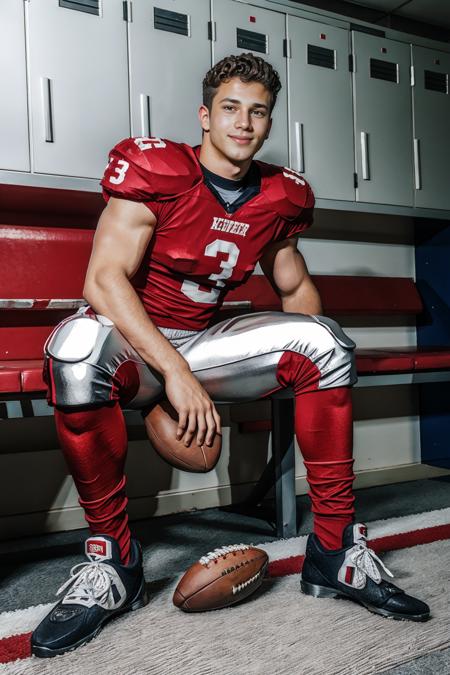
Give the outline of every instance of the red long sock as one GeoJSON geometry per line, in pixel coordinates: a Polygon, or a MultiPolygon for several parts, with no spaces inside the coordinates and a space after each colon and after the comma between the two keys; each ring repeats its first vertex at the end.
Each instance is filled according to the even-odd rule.
{"type": "Polygon", "coordinates": [[[352,430],[352,410],[351,391],[349,387],[342,387],[331,389],[318,389],[320,373],[311,361],[305,357],[293,352],[286,352],[280,360],[277,372],[277,378],[282,387],[292,386],[295,394],[295,432],[304,460],[314,516],[314,531],[326,549],[337,549],[342,547],[342,535],[345,528],[354,519],[354,500],[352,485],[354,478],[352,452],[353,437],[352,430]]]}
{"type": "Polygon", "coordinates": [[[125,565],[129,561],[130,543],[130,533],[126,511],[127,499],[125,492],[125,484],[124,467],[127,450],[127,437],[124,419],[119,403],[115,401],[114,405],[80,410],[55,409],[55,421],[60,443],[80,497],[79,503],[85,510],[85,517],[93,534],[105,534],[114,537],[119,543],[122,561],[125,565]]]}

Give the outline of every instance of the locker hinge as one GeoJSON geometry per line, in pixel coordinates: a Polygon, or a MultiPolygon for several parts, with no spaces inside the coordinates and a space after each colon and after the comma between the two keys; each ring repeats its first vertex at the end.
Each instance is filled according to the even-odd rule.
{"type": "Polygon", "coordinates": [[[355,173],[353,174],[354,182],[354,187],[355,189],[358,188],[358,177],[357,173],[355,173]]]}
{"type": "Polygon", "coordinates": [[[349,70],[352,74],[354,71],[354,59],[353,54],[349,54],[348,60],[349,66],[349,70]]]}
{"type": "Polygon", "coordinates": [[[132,12],[132,2],[129,0],[124,0],[123,3],[123,20],[130,23],[133,21],[132,12]]]}
{"type": "Polygon", "coordinates": [[[211,41],[216,41],[216,22],[214,21],[208,21],[208,39],[211,41]]]}
{"type": "Polygon", "coordinates": [[[283,56],[286,58],[292,58],[291,41],[290,39],[283,39],[283,56]]]}
{"type": "Polygon", "coordinates": [[[411,86],[412,87],[416,86],[415,85],[415,70],[414,66],[411,66],[410,68],[411,86]]]}

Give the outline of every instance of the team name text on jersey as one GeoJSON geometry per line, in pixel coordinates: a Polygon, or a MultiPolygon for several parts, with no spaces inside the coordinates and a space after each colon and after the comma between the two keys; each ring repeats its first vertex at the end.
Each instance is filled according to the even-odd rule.
{"type": "Polygon", "coordinates": [[[224,218],[214,217],[213,222],[210,229],[216,230],[245,237],[247,232],[249,228],[249,224],[242,223],[224,218]]]}

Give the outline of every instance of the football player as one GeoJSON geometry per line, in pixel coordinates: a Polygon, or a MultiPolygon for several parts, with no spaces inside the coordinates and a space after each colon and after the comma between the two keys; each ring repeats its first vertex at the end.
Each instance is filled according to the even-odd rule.
{"type": "Polygon", "coordinates": [[[192,443],[211,445],[220,430],[220,419],[213,401],[255,400],[287,386],[295,393],[295,429],[306,467],[314,516],[314,533],[309,537],[301,590],[316,597],[346,595],[383,616],[424,621],[429,615],[429,607],[381,578],[376,555],[367,547],[364,527],[354,523],[351,386],[355,381],[354,344],[334,321],[322,316],[320,299],[297,245],[297,236],[312,224],[314,196],[306,180],[298,172],[252,159],[270,134],[272,111],[281,86],[277,72],[259,56],[244,54],[223,59],[205,75],[199,118],[203,134],[199,148],[156,138],[131,138],[122,141],[112,150],[102,183],[107,206],[100,217],[83,292],[89,305],[59,325],[46,343],[45,373],[59,438],[92,534],[86,541],[87,561],[76,567],[60,591],[62,598],[32,635],[33,654],[44,657],[62,653],[89,641],[111,617],[147,604],[140,546],[129,534],[124,468],[128,441],[121,407],[148,410],[164,393],[178,414],[177,439],[189,447],[192,443]],[[247,280],[258,262],[280,295],[283,311],[253,314],[211,324],[228,291],[247,280]]]}

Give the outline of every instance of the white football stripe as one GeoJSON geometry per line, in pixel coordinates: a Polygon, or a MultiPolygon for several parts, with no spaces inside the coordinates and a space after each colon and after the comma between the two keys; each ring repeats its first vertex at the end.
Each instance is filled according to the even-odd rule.
{"type": "MultiPolygon", "coordinates": [[[[382,520],[378,520],[368,523],[368,539],[375,539],[391,535],[396,535],[446,524],[450,524],[450,507],[423,513],[382,520]]],[[[266,551],[269,556],[270,561],[281,560],[292,556],[305,555],[307,535],[298,537],[273,541],[255,545],[266,551]]]]}

